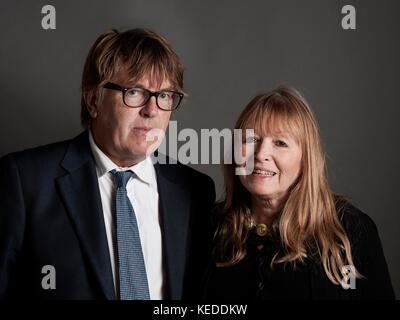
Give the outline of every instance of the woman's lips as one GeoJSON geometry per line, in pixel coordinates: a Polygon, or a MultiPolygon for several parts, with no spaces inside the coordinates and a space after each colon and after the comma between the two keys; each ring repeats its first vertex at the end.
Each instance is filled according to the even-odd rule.
{"type": "Polygon", "coordinates": [[[256,168],[255,168],[252,173],[252,176],[256,178],[263,179],[272,179],[276,174],[277,173],[269,170],[262,169],[256,168]]]}
{"type": "Polygon", "coordinates": [[[271,179],[275,176],[272,176],[260,175],[253,172],[252,175],[254,177],[258,179],[271,179]]]}

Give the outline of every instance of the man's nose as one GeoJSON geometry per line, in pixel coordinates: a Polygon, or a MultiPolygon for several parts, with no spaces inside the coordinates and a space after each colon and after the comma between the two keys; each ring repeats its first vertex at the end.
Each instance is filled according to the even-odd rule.
{"type": "Polygon", "coordinates": [[[154,117],[158,114],[159,110],[158,105],[157,107],[156,97],[154,96],[152,96],[145,105],[141,108],[140,112],[143,117],[146,117],[150,118],[154,117]]]}

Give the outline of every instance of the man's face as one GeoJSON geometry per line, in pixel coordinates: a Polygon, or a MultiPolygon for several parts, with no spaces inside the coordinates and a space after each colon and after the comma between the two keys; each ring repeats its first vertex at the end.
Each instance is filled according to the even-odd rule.
{"type": "MultiPolygon", "coordinates": [[[[136,108],[127,107],[123,101],[123,93],[119,91],[107,89],[103,89],[104,93],[103,99],[97,106],[95,114],[91,112],[92,118],[92,132],[96,143],[103,152],[116,164],[123,167],[128,167],[141,161],[162,142],[160,140],[156,142],[145,138],[150,130],[160,132],[160,129],[165,133],[172,112],[161,110],[157,106],[155,97],[151,97],[147,104],[142,107],[136,108]]],[[[161,83],[150,85],[150,77],[146,74],[136,82],[131,82],[131,77],[126,71],[125,67],[122,67],[112,82],[123,87],[141,87],[153,91],[160,91],[166,89],[171,89],[172,85],[170,81],[166,79],[161,83]]]]}

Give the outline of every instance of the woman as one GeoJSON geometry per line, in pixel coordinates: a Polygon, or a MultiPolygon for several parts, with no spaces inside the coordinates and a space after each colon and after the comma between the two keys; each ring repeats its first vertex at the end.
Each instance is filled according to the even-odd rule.
{"type": "Polygon", "coordinates": [[[226,199],[217,207],[215,245],[212,263],[208,271],[202,296],[207,299],[241,300],[270,299],[353,299],[373,298],[394,299],[394,294],[377,230],[373,221],[343,198],[332,194],[325,175],[325,161],[316,120],[306,101],[296,90],[282,87],[268,93],[255,97],[240,115],[235,128],[243,130],[242,152],[250,156],[242,166],[224,164],[226,199]],[[249,175],[235,175],[236,169],[249,163],[254,159],[254,168],[249,175]],[[246,129],[254,129],[254,135],[245,136],[246,129]]]}

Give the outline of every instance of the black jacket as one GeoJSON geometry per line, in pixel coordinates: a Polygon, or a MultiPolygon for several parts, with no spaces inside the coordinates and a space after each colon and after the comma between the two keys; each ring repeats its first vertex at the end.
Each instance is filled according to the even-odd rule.
{"type": "MultiPolygon", "coordinates": [[[[83,132],[74,139],[7,155],[0,160],[0,298],[79,299],[115,299],[113,281],[99,189],[94,160],[90,148],[87,132],[83,132]],[[56,289],[43,289],[41,282],[44,276],[41,269],[46,265],[54,266],[56,273],[56,289]]],[[[190,289],[198,286],[199,275],[204,265],[204,256],[208,251],[206,235],[202,233],[204,229],[209,229],[207,216],[215,199],[215,189],[213,181],[209,177],[181,164],[155,164],[160,204],[160,221],[163,245],[163,258],[166,280],[166,294],[168,299],[179,299],[194,294],[190,289]]]]}
{"type": "MultiPolygon", "coordinates": [[[[314,257],[305,259],[304,263],[296,263],[295,267],[291,263],[281,264],[275,264],[271,270],[270,263],[272,258],[279,248],[276,243],[267,237],[260,237],[253,233],[249,237],[247,244],[248,251],[246,257],[235,265],[227,267],[216,267],[215,262],[220,259],[215,256],[209,265],[203,289],[203,298],[215,300],[228,300],[245,301],[294,299],[333,300],[388,299],[394,299],[394,293],[385,259],[376,226],[370,217],[349,204],[340,215],[341,222],[350,240],[354,265],[364,278],[355,280],[355,288],[344,289],[341,285],[334,285],[327,277],[319,260],[314,257]],[[260,251],[257,246],[264,243],[264,248],[260,251]]],[[[350,285],[350,278],[343,283],[350,285]]]]}

